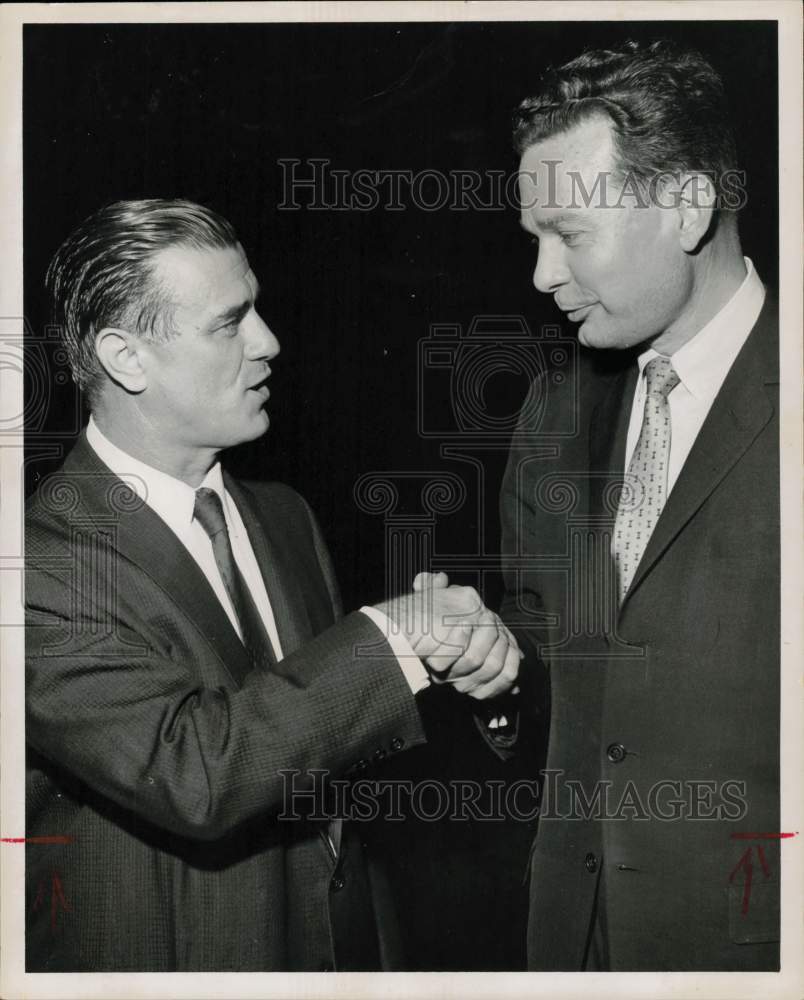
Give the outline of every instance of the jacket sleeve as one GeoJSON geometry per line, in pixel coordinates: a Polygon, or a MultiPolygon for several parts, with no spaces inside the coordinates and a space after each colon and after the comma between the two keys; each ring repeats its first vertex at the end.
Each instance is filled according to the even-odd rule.
{"type": "MultiPolygon", "coordinates": [[[[46,567],[37,569],[36,553],[29,557],[27,577],[26,690],[28,744],[95,791],[154,824],[184,836],[210,841],[260,813],[282,811],[290,781],[299,789],[313,768],[337,776],[380,749],[388,755],[425,741],[418,710],[406,682],[379,630],[364,614],[351,613],[283,659],[281,673],[253,671],[239,690],[203,685],[194,666],[154,648],[143,622],[120,612],[111,622],[79,582],[91,578],[92,566],[69,569],[69,559],[45,559],[46,567]]],[[[338,601],[330,568],[333,601],[338,601]]]]}

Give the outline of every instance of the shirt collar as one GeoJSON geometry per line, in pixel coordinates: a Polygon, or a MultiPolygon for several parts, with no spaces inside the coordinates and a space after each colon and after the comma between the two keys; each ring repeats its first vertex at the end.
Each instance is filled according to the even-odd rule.
{"type": "MultiPolygon", "coordinates": [[[[126,482],[143,501],[178,535],[184,535],[192,522],[195,500],[195,489],[182,481],[131,456],[114,444],[101,432],[91,415],[86,434],[87,440],[100,459],[113,473],[126,482]]],[[[223,501],[225,517],[229,525],[228,497],[225,491],[220,463],[216,462],[206,475],[201,486],[215,490],[223,501]]]]}
{"type": "MultiPolygon", "coordinates": [[[[765,297],[765,289],[755,270],[751,260],[745,256],[746,275],[741,285],[725,305],[703,328],[672,355],[673,366],[681,382],[694,398],[705,399],[715,395],[759,316],[765,297]]],[[[638,361],[640,376],[648,362],[658,356],[658,352],[651,348],[639,355],[638,361]]]]}

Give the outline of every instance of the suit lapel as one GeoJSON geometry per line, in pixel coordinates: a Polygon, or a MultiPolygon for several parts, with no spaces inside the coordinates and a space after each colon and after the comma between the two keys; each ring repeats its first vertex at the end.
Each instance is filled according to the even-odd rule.
{"type": "Polygon", "coordinates": [[[144,502],[126,502],[132,492],[100,460],[82,435],[66,462],[63,471],[68,478],[79,477],[81,499],[84,511],[99,528],[106,531],[111,526],[116,532],[115,548],[121,557],[140,567],[164,593],[166,602],[176,605],[194,624],[231,677],[240,685],[251,668],[245,649],[211,586],[193,558],[159,516],[144,502]]]}
{"type": "Polygon", "coordinates": [[[774,408],[765,385],[778,382],[778,340],[774,304],[769,301],[727,376],[698,435],[650,538],[625,600],[634,592],[662,554],[745,452],[773,415],[774,408]]]}
{"type": "Polygon", "coordinates": [[[612,379],[603,397],[591,414],[589,432],[590,469],[592,474],[590,493],[590,515],[607,515],[613,520],[615,513],[606,502],[606,497],[612,495],[607,488],[615,482],[623,480],[627,435],[634,392],[638,370],[634,363],[621,371],[612,379]]]}
{"type": "MultiPolygon", "coordinates": [[[[313,631],[293,551],[287,544],[286,537],[263,509],[252,492],[224,473],[225,486],[237,505],[259,564],[274,615],[284,658],[299,648],[312,637],[313,631]]],[[[342,851],[342,819],[333,819],[318,826],[319,839],[329,865],[333,869],[342,851]]],[[[284,675],[282,660],[271,668],[277,674],[284,675]]],[[[293,683],[295,675],[288,675],[293,683]]]]}
{"type": "MultiPolygon", "coordinates": [[[[251,668],[247,653],[211,586],[193,558],[159,516],[145,503],[118,504],[113,498],[121,496],[118,490],[127,490],[124,484],[98,457],[82,435],[65,463],[63,475],[80,477],[82,502],[86,514],[99,526],[108,527],[111,518],[116,530],[118,550],[121,556],[138,566],[165,592],[167,599],[179,607],[195,624],[233,678],[240,684],[251,668]]],[[[274,615],[284,656],[300,647],[311,636],[311,625],[298,575],[294,570],[293,555],[271,523],[258,509],[253,495],[224,472],[225,485],[238,507],[260,568],[274,615]]]]}
{"type": "Polygon", "coordinates": [[[293,560],[293,553],[289,550],[282,536],[265,512],[260,510],[253,494],[225,473],[224,478],[226,488],[234,500],[241,515],[261,571],[273,612],[284,657],[311,639],[312,626],[308,615],[301,582],[293,560]]]}

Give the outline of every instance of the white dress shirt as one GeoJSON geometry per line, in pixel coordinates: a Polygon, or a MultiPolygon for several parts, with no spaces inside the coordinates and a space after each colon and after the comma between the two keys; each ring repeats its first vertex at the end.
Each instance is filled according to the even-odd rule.
{"type": "MultiPolygon", "coordinates": [[[[744,258],[747,271],[744,281],[729,301],[703,328],[672,355],[672,364],[680,380],[668,395],[671,420],[671,438],[667,492],[669,496],[710,409],[730,369],[759,316],[765,297],[765,290],[749,258],[744,258]]],[[[642,428],[646,385],[644,370],[649,361],[659,355],[652,347],[638,357],[639,375],[633,401],[627,439],[624,471],[628,470],[642,428]]]]}
{"type": "MultiPolygon", "coordinates": [[[[187,484],[133,457],[113,444],[99,429],[91,416],[87,428],[87,441],[104,464],[130,487],[169,527],[196,562],[215,593],[238,635],[242,636],[238,620],[214,557],[211,540],[199,522],[193,519],[196,490],[187,484]]],[[[283,654],[274,616],[262,575],[240,514],[234,501],[225,489],[220,463],[215,463],[199,486],[213,489],[221,498],[234,558],[265,626],[277,660],[282,660],[283,654]]],[[[384,614],[375,608],[364,607],[360,609],[377,625],[386,637],[413,694],[429,684],[429,674],[407,641],[384,614]]]]}

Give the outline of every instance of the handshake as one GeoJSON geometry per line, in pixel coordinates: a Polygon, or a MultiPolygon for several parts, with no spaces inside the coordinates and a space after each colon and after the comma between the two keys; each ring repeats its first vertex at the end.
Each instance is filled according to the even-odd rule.
{"type": "Polygon", "coordinates": [[[450,586],[446,574],[419,573],[413,582],[413,592],[375,606],[396,624],[428,671],[433,683],[450,683],[457,690],[477,699],[493,698],[509,691],[517,693],[516,683],[522,654],[514,637],[498,616],[486,608],[474,587],[450,586]]]}

